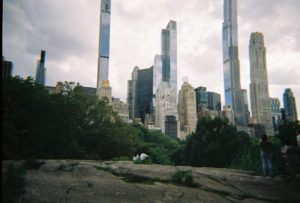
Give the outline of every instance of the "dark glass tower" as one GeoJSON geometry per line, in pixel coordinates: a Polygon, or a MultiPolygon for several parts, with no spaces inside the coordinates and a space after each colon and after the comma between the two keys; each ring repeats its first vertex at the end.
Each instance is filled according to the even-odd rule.
{"type": "Polygon", "coordinates": [[[296,105],[296,101],[292,91],[290,88],[286,88],[284,93],[283,96],[284,107],[286,115],[286,119],[292,121],[297,121],[298,119],[297,109],[296,105]]]}
{"type": "Polygon", "coordinates": [[[41,49],[40,60],[38,60],[36,69],[35,80],[36,83],[45,86],[46,72],[45,63],[45,59],[46,53],[43,49],[42,51],[41,49]]]}
{"type": "Polygon", "coordinates": [[[162,30],[161,36],[162,40],[161,39],[162,51],[162,80],[170,83],[176,95],[177,95],[177,33],[176,22],[171,20],[170,20],[167,26],[167,28],[162,30]]]}
{"type": "Polygon", "coordinates": [[[223,64],[224,78],[225,100],[225,104],[231,106],[234,111],[235,123],[241,126],[247,126],[249,122],[249,114],[247,101],[246,90],[241,90],[240,73],[240,67],[238,53],[238,35],[237,31],[238,27],[237,22],[237,0],[224,0],[224,11],[223,34],[223,64]]]}
{"type": "Polygon", "coordinates": [[[100,21],[99,41],[98,54],[98,63],[97,84],[97,89],[100,89],[103,80],[108,80],[109,68],[109,57],[110,37],[110,25],[111,5],[111,0],[101,0],[100,21]]]}

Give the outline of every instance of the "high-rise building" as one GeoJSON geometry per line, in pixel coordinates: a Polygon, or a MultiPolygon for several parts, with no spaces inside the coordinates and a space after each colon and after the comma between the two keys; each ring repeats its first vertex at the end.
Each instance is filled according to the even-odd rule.
{"type": "Polygon", "coordinates": [[[104,99],[105,97],[108,101],[110,105],[112,102],[112,91],[111,87],[109,83],[109,80],[104,80],[103,79],[102,84],[100,88],[100,91],[98,93],[99,99],[104,99]]]}
{"type": "Polygon", "coordinates": [[[178,95],[178,109],[180,124],[180,139],[185,139],[187,135],[188,135],[195,131],[196,129],[197,121],[196,100],[196,93],[194,89],[188,82],[184,82],[178,95]]]}
{"type": "Polygon", "coordinates": [[[136,97],[135,114],[135,118],[141,118],[142,123],[144,123],[145,122],[146,114],[151,114],[151,107],[153,95],[153,67],[150,67],[150,68],[138,70],[136,89],[136,97]]]}
{"type": "MultiPolygon", "coordinates": [[[[111,0],[101,0],[100,13],[99,39],[98,56],[98,63],[97,84],[97,90],[101,89],[100,88],[103,80],[108,80],[109,70],[109,58],[110,38],[110,25],[111,5],[111,0]]],[[[98,91],[98,95],[100,94],[99,91],[98,91]]]]}
{"type": "Polygon", "coordinates": [[[298,119],[297,109],[296,102],[295,98],[291,89],[292,88],[286,88],[284,94],[283,93],[283,98],[285,113],[285,119],[291,121],[297,121],[298,119]]]}
{"type": "Polygon", "coordinates": [[[170,20],[166,28],[162,30],[161,36],[162,60],[162,75],[163,81],[170,82],[171,86],[173,89],[176,95],[177,95],[177,33],[176,22],[172,20],[170,20]]]}
{"type": "Polygon", "coordinates": [[[127,103],[129,112],[129,119],[133,120],[135,119],[136,97],[136,92],[137,80],[139,67],[135,66],[133,71],[132,74],[132,79],[130,80],[128,80],[127,99],[127,103]]]}
{"type": "Polygon", "coordinates": [[[155,126],[156,128],[160,128],[162,133],[164,133],[169,136],[174,138],[179,137],[179,119],[176,102],[176,94],[175,94],[173,89],[170,84],[170,82],[166,82],[162,81],[157,91],[156,92],[156,101],[155,122],[155,126]]]}
{"type": "Polygon", "coordinates": [[[41,50],[40,58],[41,59],[37,61],[37,64],[35,77],[35,81],[37,84],[41,84],[41,85],[45,86],[46,73],[45,62],[45,58],[46,52],[43,50],[41,50]]]}
{"type": "Polygon", "coordinates": [[[280,102],[278,98],[271,98],[271,112],[273,127],[274,131],[277,132],[278,130],[278,126],[281,124],[282,120],[282,114],[280,106],[280,102]]]}
{"type": "Polygon", "coordinates": [[[264,37],[262,33],[255,32],[251,34],[249,46],[250,68],[250,81],[251,79],[250,89],[251,103],[252,117],[255,119],[257,123],[265,125],[265,129],[267,134],[273,136],[274,134],[272,119],[271,110],[271,100],[269,96],[269,90],[268,75],[266,57],[266,49],[264,45],[264,37]]]}
{"type": "Polygon", "coordinates": [[[213,92],[207,92],[207,109],[215,111],[221,111],[221,98],[220,94],[213,92]]]}
{"type": "Polygon", "coordinates": [[[223,62],[224,78],[225,100],[225,104],[231,106],[234,112],[236,125],[247,126],[249,122],[249,113],[248,109],[247,100],[245,100],[245,90],[241,90],[240,73],[240,67],[238,53],[238,37],[237,10],[237,0],[224,0],[224,11],[223,34],[223,62]]]}
{"type": "Polygon", "coordinates": [[[2,69],[1,73],[2,79],[7,78],[12,76],[13,63],[10,61],[8,61],[4,60],[4,57],[2,57],[2,69]]]}

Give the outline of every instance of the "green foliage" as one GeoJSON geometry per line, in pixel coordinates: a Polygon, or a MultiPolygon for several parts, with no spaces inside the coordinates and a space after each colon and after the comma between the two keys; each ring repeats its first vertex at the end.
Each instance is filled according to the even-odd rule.
{"type": "Polygon", "coordinates": [[[109,159],[122,156],[132,157],[139,147],[141,142],[138,132],[134,127],[129,124],[123,122],[108,104],[106,100],[100,100],[95,96],[91,96],[87,94],[83,87],[72,82],[65,82],[62,92],[51,94],[42,86],[34,83],[32,78],[23,79],[19,77],[4,79],[3,98],[3,159],[25,159],[29,158],[38,159],[64,159],[68,158],[79,159],[109,159]]]}
{"type": "Polygon", "coordinates": [[[195,186],[194,182],[193,181],[193,177],[191,171],[177,170],[172,177],[172,183],[179,185],[182,185],[191,187],[195,186]]]}
{"type": "Polygon", "coordinates": [[[130,158],[125,156],[120,156],[122,157],[115,157],[110,160],[114,161],[130,161],[131,159],[130,158]]]}
{"type": "Polygon", "coordinates": [[[4,181],[4,185],[2,189],[3,194],[2,198],[2,202],[6,203],[17,202],[18,197],[24,193],[24,188],[23,190],[25,180],[24,177],[26,173],[26,171],[24,167],[16,168],[14,166],[10,165],[7,172],[6,177],[4,181]]]}
{"type": "MultiPolygon", "coordinates": [[[[260,139],[252,139],[250,143],[247,147],[248,148],[243,149],[240,151],[232,162],[230,166],[230,168],[234,168],[238,169],[249,170],[256,172],[256,174],[263,175],[262,162],[260,144],[259,146],[260,139]]],[[[284,165],[281,153],[281,147],[280,140],[274,137],[271,137],[272,142],[274,143],[272,153],[272,160],[273,170],[274,174],[280,174],[284,173],[284,165]]]]}
{"type": "Polygon", "coordinates": [[[136,164],[153,164],[153,162],[151,158],[148,157],[143,160],[138,159],[133,162],[136,164]]]}
{"type": "MultiPolygon", "coordinates": [[[[153,163],[165,165],[173,165],[173,163],[170,158],[173,153],[179,148],[179,144],[178,140],[172,138],[164,134],[159,131],[150,131],[147,129],[138,124],[133,124],[134,127],[138,130],[138,134],[142,141],[143,141],[141,145],[140,144],[139,149],[137,153],[145,153],[150,156],[149,157],[153,163]]],[[[138,164],[142,161],[137,161],[138,164]]]]}
{"type": "Polygon", "coordinates": [[[296,134],[297,129],[300,129],[300,123],[296,121],[297,122],[289,122],[287,121],[278,127],[279,131],[278,138],[282,141],[288,139],[292,145],[297,146],[296,134]]]}
{"type": "Polygon", "coordinates": [[[140,176],[126,175],[123,179],[127,182],[133,183],[144,184],[149,184],[151,185],[155,183],[153,182],[162,182],[160,178],[149,178],[140,176]]]}
{"type": "Polygon", "coordinates": [[[175,152],[172,157],[176,164],[181,164],[185,165],[198,166],[225,167],[229,165],[240,150],[248,146],[250,142],[250,138],[246,133],[237,131],[235,127],[229,124],[227,120],[223,120],[219,118],[211,119],[210,117],[206,117],[198,120],[196,132],[188,136],[182,147],[179,151],[175,152]]]}

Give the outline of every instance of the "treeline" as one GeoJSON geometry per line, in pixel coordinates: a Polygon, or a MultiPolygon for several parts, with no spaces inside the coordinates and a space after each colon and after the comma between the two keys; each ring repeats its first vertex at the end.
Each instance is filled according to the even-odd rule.
{"type": "MultiPolygon", "coordinates": [[[[171,165],[181,165],[237,168],[251,170],[261,173],[261,161],[259,143],[259,139],[251,139],[245,132],[240,132],[226,120],[206,118],[198,120],[196,132],[189,135],[185,141],[171,138],[157,131],[151,131],[137,124],[131,124],[123,122],[106,100],[100,100],[95,96],[88,95],[81,85],[65,82],[63,91],[52,95],[43,87],[33,82],[32,78],[23,79],[18,77],[3,80],[3,105],[2,109],[3,159],[89,159],[106,160],[131,159],[135,154],[145,153],[149,155],[148,163],[153,163],[171,165]]],[[[280,135],[271,139],[275,142],[273,163],[275,173],[284,173],[284,166],[280,152],[280,141],[288,137],[294,144],[296,140],[296,128],[299,128],[299,123],[286,123],[280,127],[280,135]]]]}

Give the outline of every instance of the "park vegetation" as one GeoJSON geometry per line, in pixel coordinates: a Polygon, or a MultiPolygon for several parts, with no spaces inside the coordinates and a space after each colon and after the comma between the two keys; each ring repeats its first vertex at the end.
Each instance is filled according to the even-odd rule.
{"type": "MultiPolygon", "coordinates": [[[[144,163],[152,164],[202,166],[235,168],[255,171],[258,175],[262,173],[259,140],[251,138],[245,133],[239,131],[226,120],[219,118],[212,119],[208,117],[198,120],[196,131],[187,137],[184,141],[171,138],[158,131],[150,131],[138,124],[132,124],[122,121],[106,100],[100,100],[95,96],[88,95],[81,85],[66,81],[61,92],[51,94],[42,86],[35,83],[32,78],[25,78],[16,77],[3,80],[2,111],[3,159],[7,160],[50,159],[83,159],[106,160],[130,160],[137,154],[145,153],[149,156],[144,163]]],[[[296,128],[300,128],[298,122],[285,122],[279,129],[279,135],[271,138],[274,143],[273,160],[274,170],[276,174],[284,173],[284,166],[280,150],[280,142],[288,137],[294,145],[296,141],[296,128]]]]}

